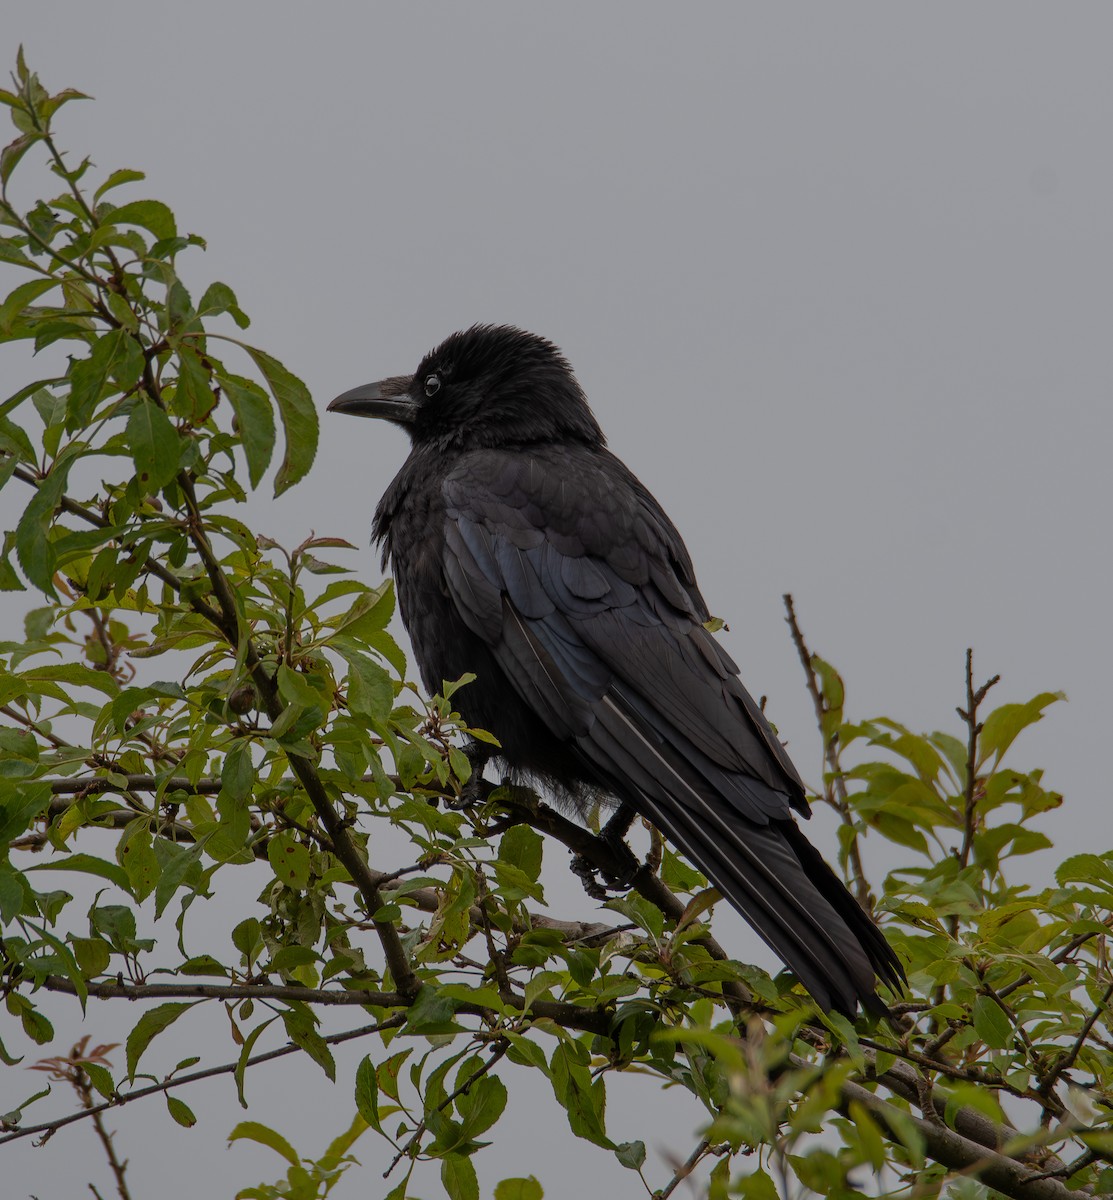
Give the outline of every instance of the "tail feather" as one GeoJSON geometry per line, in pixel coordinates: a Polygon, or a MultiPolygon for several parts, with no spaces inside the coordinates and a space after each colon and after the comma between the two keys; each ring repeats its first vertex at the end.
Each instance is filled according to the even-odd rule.
{"type": "Polygon", "coordinates": [[[851,897],[857,916],[852,925],[829,901],[796,854],[790,829],[807,844],[789,820],[740,830],[738,819],[723,805],[715,831],[685,808],[664,808],[649,800],[643,807],[652,822],[697,865],[772,949],[795,973],[822,1008],[853,1016],[859,1005],[881,1016],[888,1011],[875,992],[875,973],[891,983],[896,977],[895,957],[872,922],[851,897]]]}
{"type": "Polygon", "coordinates": [[[647,736],[620,707],[605,700],[597,710],[592,739],[600,760],[624,773],[616,790],[689,857],[798,977],[822,1008],[853,1016],[859,1005],[880,1016],[889,1011],[875,993],[875,974],[899,991],[902,972],[898,961],[878,928],[788,816],[759,824],[740,814],[737,804],[693,770],[692,760],[678,757],[674,748],[647,736]],[[630,732],[637,732],[642,753],[634,754],[630,744],[630,732]]]}

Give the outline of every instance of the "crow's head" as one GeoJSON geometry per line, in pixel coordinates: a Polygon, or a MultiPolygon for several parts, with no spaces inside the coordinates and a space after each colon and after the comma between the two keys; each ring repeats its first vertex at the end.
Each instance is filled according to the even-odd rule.
{"type": "Polygon", "coordinates": [[[464,449],[474,446],[502,446],[566,440],[602,446],[605,440],[569,365],[556,346],[541,337],[510,326],[477,325],[452,335],[424,358],[414,375],[393,377],[346,392],[329,403],[328,410],[386,419],[404,426],[415,444],[433,444],[464,449]]]}

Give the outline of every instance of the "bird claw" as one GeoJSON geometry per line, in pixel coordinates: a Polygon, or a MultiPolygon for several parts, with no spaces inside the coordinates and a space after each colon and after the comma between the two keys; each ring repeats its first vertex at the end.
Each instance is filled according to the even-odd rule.
{"type": "Polygon", "coordinates": [[[611,898],[629,891],[640,866],[636,857],[623,841],[613,841],[602,833],[599,838],[621,864],[618,872],[607,871],[582,854],[573,855],[571,869],[580,879],[586,893],[594,899],[604,902],[611,898]]]}

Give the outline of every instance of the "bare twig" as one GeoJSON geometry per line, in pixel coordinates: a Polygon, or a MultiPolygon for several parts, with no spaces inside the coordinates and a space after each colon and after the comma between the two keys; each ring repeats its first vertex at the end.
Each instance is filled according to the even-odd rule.
{"type": "Polygon", "coordinates": [[[978,741],[984,725],[978,720],[977,709],[989,691],[1000,679],[1000,675],[995,675],[975,690],[973,679],[973,651],[969,647],[966,652],[966,709],[956,708],[957,712],[967,726],[967,761],[964,794],[964,807],[963,840],[958,859],[963,867],[968,866],[977,827],[977,807],[982,795],[977,772],[978,741]]]}
{"type": "Polygon", "coordinates": [[[826,800],[838,814],[841,822],[852,831],[847,850],[848,862],[854,895],[867,912],[872,910],[872,896],[860,854],[856,829],[840,759],[838,731],[833,729],[829,735],[824,730],[824,719],[829,710],[819,686],[814,665],[814,656],[807,645],[796,615],[793,598],[789,592],[783,596],[786,613],[786,622],[789,626],[794,644],[805,673],[807,687],[812,699],[821,738],[828,779],[826,800]]]}
{"type": "MultiPolygon", "coordinates": [[[[94,1111],[91,1115],[94,1128],[105,1152],[111,1170],[115,1179],[120,1200],[131,1200],[130,1194],[126,1181],[127,1160],[120,1160],[116,1153],[114,1145],[114,1134],[110,1133],[105,1126],[102,1111],[94,1111]]],[[[82,1083],[77,1087],[85,1108],[93,1109],[92,1089],[87,1076],[82,1072],[82,1083]]]]}
{"type": "Polygon", "coordinates": [[[665,1187],[654,1193],[654,1200],[665,1200],[672,1195],[681,1182],[690,1176],[697,1166],[708,1154],[717,1155],[724,1152],[723,1148],[711,1145],[710,1141],[702,1140],[685,1161],[676,1168],[672,1177],[665,1187]]]}

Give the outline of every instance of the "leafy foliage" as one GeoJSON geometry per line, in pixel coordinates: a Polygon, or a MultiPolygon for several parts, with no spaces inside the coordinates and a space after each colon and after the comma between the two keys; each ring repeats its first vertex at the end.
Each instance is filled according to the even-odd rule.
{"type": "MultiPolygon", "coordinates": [[[[0,339],[62,349],[58,374],[26,384],[0,406],[0,484],[22,512],[4,538],[0,586],[41,593],[21,635],[0,643],[0,963],[9,1027],[43,1047],[57,1040],[40,1002],[44,992],[136,1002],[121,1069],[105,1046],[42,1058],[37,1068],[78,1088],[85,1116],[120,1098],[161,1094],[179,1126],[197,1121],[180,1092],[215,1069],[232,1075],[246,1108],[253,1064],[297,1052],[335,1078],[335,1046],[363,1042],[350,1123],[319,1160],[301,1158],[280,1132],[246,1120],[228,1135],[266,1145],[285,1161],[285,1179],[242,1190],[242,1197],[327,1196],[367,1130],[393,1146],[392,1198],[425,1184],[416,1164],[433,1162],[447,1196],[478,1198],[477,1168],[523,1071],[543,1075],[573,1134],[642,1175],[646,1145],[614,1142],[607,1130],[607,1081],[616,1071],[689,1092],[707,1108],[705,1136],[660,1194],[708,1158],[712,1197],[828,1194],[1064,1196],[1113,1191],[1109,937],[1113,854],[1081,854],[1060,864],[1053,887],[1033,888],[1010,871],[1016,858],[1050,846],[1038,819],[1062,802],[1035,771],[1013,767],[1015,741],[1058,697],[1049,693],[981,713],[991,684],[976,688],[969,659],[960,733],[917,734],[889,718],[851,722],[839,673],[808,650],[788,606],[823,740],[825,771],[819,798],[838,814],[841,861],[860,900],[874,907],[908,969],[911,990],[881,1027],[819,1017],[794,980],[729,960],[710,932],[715,896],[699,873],[656,841],[630,895],[611,901],[604,922],[559,919],[546,911],[541,865],[554,840],[607,868],[609,847],[523,791],[505,787],[456,809],[471,772],[462,729],[451,696],[421,697],[387,628],[394,608],[390,583],[368,588],[341,566],[345,542],[313,536],[290,550],[255,534],[233,514],[249,489],[263,486],[282,430],[275,492],[298,485],[314,461],[317,416],[304,385],[272,356],[239,340],[249,322],[228,285],[213,282],[195,302],[177,273],[178,256],[204,246],[161,201],[130,196],[142,173],[117,170],[102,179],[58,150],[51,122],[77,92],[48,93],[19,57],[13,90],[0,93],[19,134],[0,156],[0,258],[21,278],[0,306],[0,339]],[[141,1073],[151,1042],[214,1004],[226,1007],[233,1036],[223,1065],[187,1059],[160,1081],[141,1073]],[[195,948],[191,916],[233,871],[263,883],[226,943],[195,948]],[[11,199],[9,183],[30,150],[40,152],[63,191],[24,210],[11,199]],[[902,862],[875,885],[864,868],[871,840],[899,849],[902,862]],[[358,1008],[360,1024],[338,1034],[321,1029],[326,1006],[358,1008]],[[400,866],[382,863],[383,845],[410,847],[400,866]],[[96,884],[91,904],[75,900],[80,875],[96,884]]],[[[0,1142],[55,1129],[68,1120],[42,1090],[3,1116],[0,1142]]],[[[497,1200],[543,1196],[536,1178],[499,1182],[497,1200]]]]}

